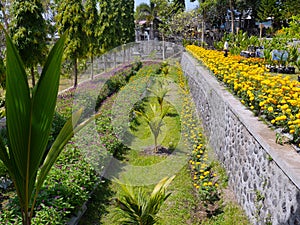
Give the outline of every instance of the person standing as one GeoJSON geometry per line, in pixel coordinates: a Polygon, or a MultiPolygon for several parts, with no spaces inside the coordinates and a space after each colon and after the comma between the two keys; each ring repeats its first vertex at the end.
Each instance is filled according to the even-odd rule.
{"type": "Polygon", "coordinates": [[[223,47],[224,51],[224,56],[227,57],[228,56],[229,42],[228,44],[229,39],[225,39],[227,40],[224,42],[224,49],[223,47]]]}

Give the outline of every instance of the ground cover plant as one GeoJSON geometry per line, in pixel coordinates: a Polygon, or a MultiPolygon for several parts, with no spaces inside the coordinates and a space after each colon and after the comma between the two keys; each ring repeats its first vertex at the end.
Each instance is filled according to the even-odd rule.
{"type": "Polygon", "coordinates": [[[248,58],[248,59],[238,56],[234,56],[224,57],[222,52],[211,50],[207,50],[203,48],[195,46],[188,46],[187,49],[192,55],[200,61],[221,81],[235,94],[240,98],[241,102],[254,111],[255,115],[264,117],[271,124],[276,128],[281,128],[283,133],[290,135],[291,142],[295,143],[296,145],[300,144],[300,110],[299,99],[300,83],[289,76],[275,75],[268,72],[261,59],[248,58]]]}

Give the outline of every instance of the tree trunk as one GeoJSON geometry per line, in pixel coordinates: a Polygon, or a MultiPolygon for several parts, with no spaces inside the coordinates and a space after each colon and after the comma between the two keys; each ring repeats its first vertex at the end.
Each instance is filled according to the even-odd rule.
{"type": "Polygon", "coordinates": [[[28,215],[29,213],[28,211],[27,213],[23,211],[22,214],[22,225],[31,225],[31,219],[32,219],[30,215],[28,215]]]}
{"type": "Polygon", "coordinates": [[[163,41],[162,45],[163,43],[162,50],[162,56],[164,61],[165,59],[165,41],[164,34],[162,34],[162,43],[163,41]]]}
{"type": "Polygon", "coordinates": [[[260,33],[259,36],[261,40],[262,37],[263,25],[264,24],[260,23],[260,33]]]}
{"type": "Polygon", "coordinates": [[[235,34],[234,33],[234,20],[235,20],[233,8],[233,2],[232,1],[234,0],[229,0],[230,11],[231,19],[231,33],[235,34]]]}
{"type": "Polygon", "coordinates": [[[8,22],[7,15],[6,14],[4,5],[3,4],[1,10],[3,17],[5,28],[7,31],[9,27],[8,22]]]}
{"type": "Polygon", "coordinates": [[[32,83],[32,87],[36,86],[35,85],[35,80],[34,67],[33,66],[29,69],[31,69],[32,83]]]}
{"type": "Polygon", "coordinates": [[[158,151],[157,138],[159,138],[155,135],[154,134],[154,139],[155,145],[154,152],[157,153],[158,151]]]}
{"type": "Polygon", "coordinates": [[[91,57],[91,78],[93,81],[94,75],[94,65],[93,54],[91,57]]]}
{"type": "Polygon", "coordinates": [[[76,88],[78,83],[78,71],[77,58],[75,58],[74,61],[74,88],[76,88]]]}
{"type": "Polygon", "coordinates": [[[201,41],[201,46],[204,47],[204,38],[205,26],[204,17],[202,20],[202,28],[201,41]]]}

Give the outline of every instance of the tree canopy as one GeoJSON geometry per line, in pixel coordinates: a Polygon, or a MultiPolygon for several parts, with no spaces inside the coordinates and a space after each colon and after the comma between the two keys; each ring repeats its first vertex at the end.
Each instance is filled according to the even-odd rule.
{"type": "Polygon", "coordinates": [[[31,69],[32,81],[32,85],[35,86],[34,68],[37,64],[42,63],[45,58],[47,52],[46,39],[47,35],[46,30],[46,24],[42,14],[43,14],[43,8],[41,2],[38,0],[26,0],[22,1],[14,1],[12,7],[12,13],[15,15],[12,19],[10,26],[10,30],[13,40],[26,67],[31,69]]]}

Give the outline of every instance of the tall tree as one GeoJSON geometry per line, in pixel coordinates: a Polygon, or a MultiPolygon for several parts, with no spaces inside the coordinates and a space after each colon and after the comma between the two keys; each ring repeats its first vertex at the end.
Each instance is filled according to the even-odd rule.
{"type": "Polygon", "coordinates": [[[85,30],[88,40],[88,56],[90,57],[91,61],[91,77],[93,80],[93,63],[94,55],[98,53],[97,52],[99,44],[98,39],[98,31],[97,33],[98,28],[97,23],[98,25],[99,17],[97,9],[97,1],[95,0],[87,0],[85,3],[85,30]]]}
{"type": "Polygon", "coordinates": [[[137,7],[135,15],[135,19],[138,20],[145,20],[148,22],[146,23],[150,25],[150,39],[152,39],[154,38],[153,31],[153,22],[155,18],[157,18],[159,12],[159,7],[163,8],[161,2],[157,2],[160,0],[151,0],[149,5],[145,3],[142,3],[138,6],[137,7]]]}
{"type": "Polygon", "coordinates": [[[8,21],[9,20],[8,17],[7,12],[8,12],[7,8],[8,10],[8,6],[7,2],[2,2],[1,0],[0,5],[0,19],[4,24],[6,29],[8,29],[9,24],[8,21]]]}
{"type": "MultiPolygon", "coordinates": [[[[273,19],[278,16],[278,13],[277,0],[261,0],[258,11],[257,15],[260,22],[266,21],[269,17],[273,19]]],[[[262,37],[262,29],[263,27],[261,22],[260,27],[260,37],[262,37]]]]}
{"type": "Polygon", "coordinates": [[[31,70],[32,82],[32,86],[35,86],[35,68],[37,64],[41,64],[45,58],[47,52],[46,41],[46,25],[45,21],[42,16],[43,12],[43,8],[40,0],[23,0],[21,1],[14,1],[12,7],[12,14],[16,16],[14,16],[10,25],[10,31],[12,35],[12,38],[24,62],[25,66],[31,70]]]}
{"type": "Polygon", "coordinates": [[[180,12],[184,11],[186,6],[185,5],[185,0],[173,0],[173,6],[174,4],[173,12],[176,13],[180,11],[182,11],[180,12]]]}
{"type": "Polygon", "coordinates": [[[289,19],[293,16],[295,16],[300,15],[300,7],[299,9],[300,4],[300,0],[284,0],[282,3],[282,7],[281,14],[283,15],[281,15],[283,19],[289,19]]]}
{"type": "Polygon", "coordinates": [[[103,53],[112,49],[117,46],[118,46],[117,35],[119,34],[116,26],[117,12],[118,0],[104,0],[100,2],[99,3],[99,25],[98,23],[99,29],[99,34],[100,48],[102,53],[103,53]]]}
{"type": "Polygon", "coordinates": [[[120,21],[121,35],[120,40],[121,44],[123,44],[134,41],[135,37],[135,33],[134,14],[134,0],[121,0],[121,13],[118,14],[120,19],[118,20],[120,21]]]}
{"type": "Polygon", "coordinates": [[[69,59],[73,62],[74,68],[74,87],[76,87],[78,83],[78,59],[84,56],[86,48],[86,36],[84,31],[85,21],[84,12],[81,0],[64,0],[59,3],[58,11],[56,17],[57,24],[58,28],[58,31],[60,35],[66,31],[68,34],[65,46],[65,58],[69,59]]]}
{"type": "Polygon", "coordinates": [[[101,52],[105,52],[118,46],[129,42],[134,41],[134,0],[105,0],[100,2],[99,6],[100,10],[99,19],[99,38],[101,46],[101,52]]]}

